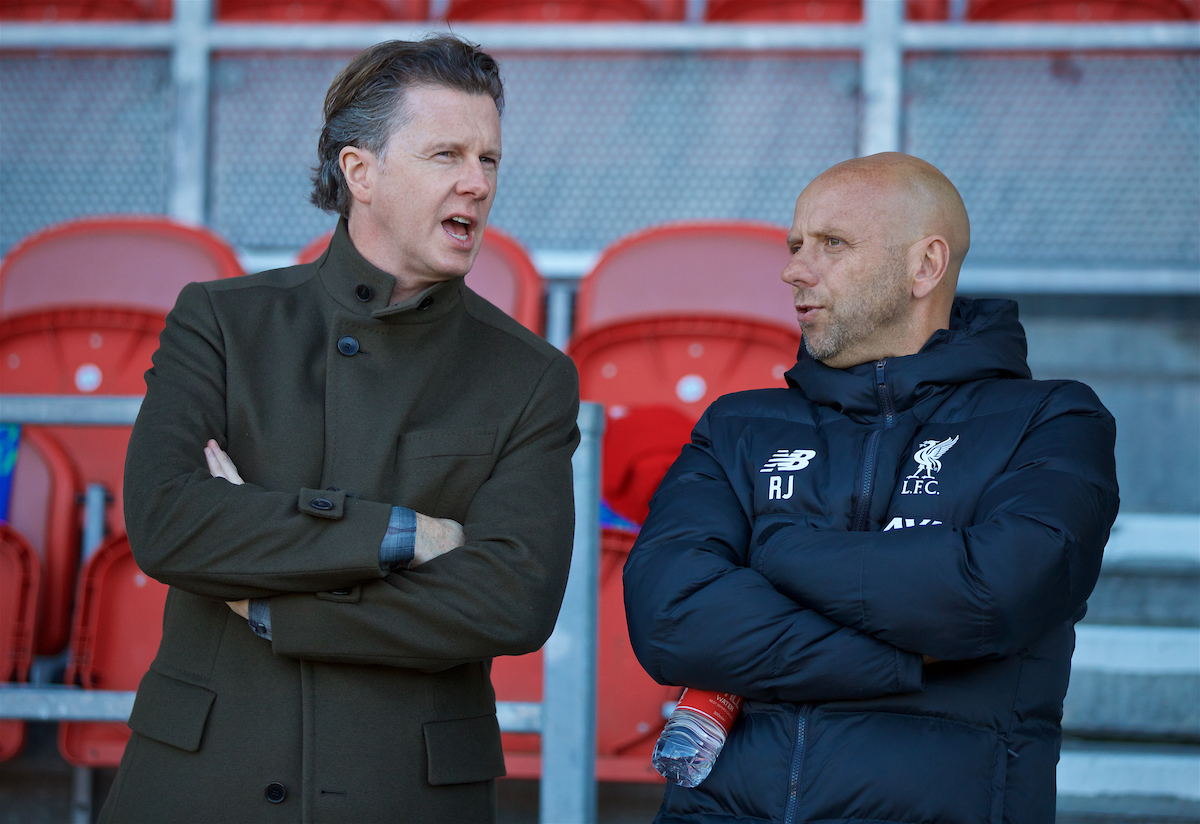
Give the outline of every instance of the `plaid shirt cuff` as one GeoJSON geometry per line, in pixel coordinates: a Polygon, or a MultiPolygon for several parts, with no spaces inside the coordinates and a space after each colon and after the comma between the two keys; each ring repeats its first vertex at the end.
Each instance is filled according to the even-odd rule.
{"type": "Polygon", "coordinates": [[[380,567],[385,572],[407,567],[414,557],[416,525],[416,513],[407,507],[392,507],[389,523],[380,547],[380,567]]]}
{"type": "Polygon", "coordinates": [[[267,599],[251,599],[249,603],[249,614],[248,619],[250,627],[256,635],[268,641],[272,640],[271,629],[271,621],[269,607],[267,599]]]}

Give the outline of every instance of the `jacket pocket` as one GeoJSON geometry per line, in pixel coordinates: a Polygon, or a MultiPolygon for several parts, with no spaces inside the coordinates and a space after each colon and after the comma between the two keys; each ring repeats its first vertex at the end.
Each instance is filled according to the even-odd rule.
{"type": "Polygon", "coordinates": [[[432,457],[490,455],[494,447],[497,433],[495,428],[488,429],[462,429],[424,430],[407,433],[401,436],[399,442],[399,458],[403,460],[432,457]]]}
{"type": "Polygon", "coordinates": [[[815,713],[806,745],[801,790],[801,807],[806,819],[817,821],[846,819],[897,822],[938,822],[942,824],[992,824],[998,795],[1003,795],[1002,775],[998,787],[996,770],[1003,765],[1004,739],[995,730],[945,718],[889,712],[815,713]]]}
{"type": "Polygon", "coordinates": [[[199,750],[204,729],[216,693],[211,690],[166,676],[150,669],[140,683],[128,726],[137,733],[188,752],[195,752],[199,750]]]}
{"type": "Polygon", "coordinates": [[[429,784],[434,786],[478,782],[506,775],[498,722],[495,714],[479,717],[444,721],[428,722],[423,725],[427,754],[429,784]]]}

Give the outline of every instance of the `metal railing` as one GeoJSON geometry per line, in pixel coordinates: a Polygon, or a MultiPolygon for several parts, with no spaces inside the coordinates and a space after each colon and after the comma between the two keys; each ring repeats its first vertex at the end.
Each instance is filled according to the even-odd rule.
{"type": "MultiPolygon", "coordinates": [[[[603,406],[582,402],[578,417],[581,441],[572,458],[575,516],[574,542],[567,589],[553,633],[544,648],[543,702],[497,702],[497,716],[502,732],[540,733],[542,740],[542,774],[539,818],[545,824],[567,821],[594,824],[596,815],[595,746],[595,699],[598,604],[600,448],[604,425],[603,406]]],[[[72,686],[20,685],[0,684],[0,719],[128,722],[136,693],[125,691],[86,690],[72,686]]],[[[36,396],[0,395],[0,422],[47,425],[132,425],[142,402],[141,396],[36,396]]],[[[105,489],[91,484],[85,497],[83,557],[88,557],[100,543],[104,524],[105,489]]],[[[91,822],[91,771],[84,767],[75,769],[74,822],[91,822]]]]}

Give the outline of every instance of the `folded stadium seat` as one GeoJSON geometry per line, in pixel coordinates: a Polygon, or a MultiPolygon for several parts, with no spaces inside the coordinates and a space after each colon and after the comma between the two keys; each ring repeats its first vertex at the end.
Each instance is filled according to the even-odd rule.
{"type": "Polygon", "coordinates": [[[615,512],[637,524],[643,523],[648,515],[650,499],[668,469],[678,456],[682,445],[688,442],[696,420],[674,408],[662,404],[630,408],[622,404],[610,407],[603,445],[602,465],[604,469],[602,493],[604,499],[615,512]]]}
{"type": "MultiPolygon", "coordinates": [[[[862,20],[862,0],[707,0],[706,19],[711,22],[748,22],[837,23],[858,22],[862,20]]],[[[906,0],[906,19],[914,21],[946,20],[949,0],[906,0]]]]}
{"type": "MultiPolygon", "coordinates": [[[[48,654],[62,648],[62,619],[74,591],[74,564],[79,552],[78,536],[83,510],[75,501],[90,483],[103,483],[111,503],[106,512],[107,535],[124,533],[122,498],[124,459],[131,427],[127,426],[25,426],[19,456],[29,443],[45,469],[31,466],[13,474],[13,521],[33,530],[41,518],[45,538],[44,623],[38,634],[37,652],[48,654]],[[69,488],[68,505],[61,503],[69,488]]],[[[164,314],[103,307],[99,308],[53,309],[0,319],[0,367],[4,372],[4,394],[65,395],[144,395],[144,373],[149,367],[164,323],[164,314]]],[[[197,443],[198,460],[203,444],[197,443]]]]}
{"type": "Polygon", "coordinates": [[[18,20],[26,22],[113,21],[144,20],[168,20],[171,16],[171,0],[0,0],[0,20],[18,20]]]}
{"type": "Polygon", "coordinates": [[[13,247],[0,265],[0,317],[61,306],[117,306],[169,312],[183,286],[190,282],[232,277],[243,274],[235,252],[220,237],[205,229],[189,226],[158,216],[88,218],[55,225],[27,237],[13,247]]]}
{"type": "Polygon", "coordinates": [[[405,20],[427,20],[429,12],[429,0],[216,0],[216,15],[219,20],[227,22],[335,22],[405,20]]]}
{"type": "MultiPolygon", "coordinates": [[[[466,277],[466,283],[470,288],[536,334],[543,334],[544,316],[544,283],[524,248],[513,238],[497,228],[488,226],[478,255],[471,270],[466,277]]],[[[333,233],[326,233],[307,244],[297,255],[296,263],[306,263],[318,259],[328,246],[333,233]]]]}
{"type": "Polygon", "coordinates": [[[1200,3],[1195,0],[969,0],[966,16],[969,20],[1015,22],[1126,22],[1175,21],[1200,19],[1200,3]]]}
{"type": "Polygon", "coordinates": [[[606,249],[592,270],[581,279],[577,296],[574,334],[580,335],[597,325],[630,318],[699,313],[714,313],[770,320],[792,327],[796,326],[790,288],[778,278],[790,257],[784,228],[767,224],[731,221],[666,224],[637,232],[619,240],[606,249]]]}
{"type": "MultiPolygon", "coordinates": [[[[163,613],[168,587],[144,574],[136,565],[126,536],[122,534],[104,543],[87,562],[80,579],[65,682],[91,689],[134,691],[154,658],[161,638],[163,613]]],[[[61,722],[58,731],[58,747],[64,759],[75,766],[92,767],[117,766],[131,732],[126,724],[110,722],[61,722]]]]}
{"type": "Polygon", "coordinates": [[[445,16],[449,20],[469,20],[479,22],[550,23],[635,21],[676,21],[684,19],[687,0],[451,0],[445,16]]]}
{"type": "Polygon", "coordinates": [[[65,648],[69,635],[71,612],[80,555],[80,523],[78,499],[83,490],[77,471],[68,454],[52,435],[40,427],[25,426],[22,433],[12,477],[9,522],[32,546],[40,566],[41,596],[38,603],[34,649],[37,654],[54,654],[65,648]]]}
{"type": "MultiPolygon", "coordinates": [[[[39,584],[39,565],[36,551],[20,533],[7,524],[0,522],[0,683],[19,683],[27,680],[31,662],[39,584]]],[[[25,722],[16,720],[0,720],[0,762],[12,757],[22,748],[25,736],[25,722]]]]}

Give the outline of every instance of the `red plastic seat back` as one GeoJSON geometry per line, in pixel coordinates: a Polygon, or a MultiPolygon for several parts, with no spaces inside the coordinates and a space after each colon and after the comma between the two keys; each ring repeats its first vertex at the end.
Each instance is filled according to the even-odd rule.
{"type": "Polygon", "coordinates": [[[355,21],[426,20],[429,12],[428,0],[216,0],[216,15],[219,20],[231,22],[339,22],[355,21]]]}
{"type": "Polygon", "coordinates": [[[448,20],[468,20],[482,22],[564,23],[572,22],[683,20],[686,9],[686,0],[452,0],[446,14],[448,20]]]}
{"type": "MultiPolygon", "coordinates": [[[[47,395],[144,395],[144,373],[149,367],[165,320],[161,314],[100,307],[96,309],[57,309],[0,319],[0,365],[3,393],[47,395]]],[[[106,521],[109,535],[124,533],[122,498],[124,460],[131,428],[127,426],[23,426],[21,450],[27,441],[33,444],[52,480],[48,482],[33,468],[13,474],[13,509],[21,508],[23,515],[13,517],[36,534],[35,524],[48,511],[43,548],[47,571],[44,602],[45,627],[38,640],[38,652],[56,652],[63,644],[62,622],[74,585],[74,560],[78,555],[78,530],[82,510],[73,500],[90,483],[103,483],[111,499],[106,521]],[[48,502],[37,505],[38,490],[48,487],[52,490],[48,502]],[[63,504],[64,491],[74,484],[75,488],[63,504]]]]}
{"type": "Polygon", "coordinates": [[[610,409],[603,441],[603,498],[615,512],[637,523],[643,523],[648,515],[650,499],[667,471],[678,456],[683,445],[688,442],[695,420],[672,407],[664,406],[625,407],[617,405],[615,416],[610,409]]]}
{"type": "MultiPolygon", "coordinates": [[[[37,554],[28,541],[16,530],[0,521],[0,682],[23,682],[27,680],[32,657],[36,610],[38,600],[40,572],[37,554]]],[[[0,720],[0,762],[10,758],[22,748],[25,736],[25,722],[11,720],[0,720]]]]}
{"type": "Polygon", "coordinates": [[[55,226],[27,237],[10,251],[0,268],[0,317],[63,306],[115,306],[169,312],[184,284],[237,276],[243,273],[234,251],[222,240],[207,230],[191,227],[158,217],[82,219],[55,226]]]}
{"type": "Polygon", "coordinates": [[[68,639],[80,550],[79,497],[83,491],[75,468],[65,450],[50,433],[36,426],[24,426],[11,482],[10,524],[26,538],[38,557],[42,572],[42,590],[37,609],[35,651],[39,654],[55,654],[65,647],[68,639]]]}
{"type": "Polygon", "coordinates": [[[581,280],[576,305],[575,335],[581,335],[597,325],[640,317],[676,315],[721,314],[769,320],[792,326],[796,324],[791,290],[779,277],[789,258],[784,228],[744,222],[666,224],[631,235],[607,248],[591,272],[581,280]]]}
{"type": "MultiPolygon", "coordinates": [[[[168,587],[144,574],[136,565],[126,536],[122,534],[102,545],[87,563],[81,575],[65,682],[79,684],[86,689],[134,691],[156,654],[161,638],[163,613],[168,587]]],[[[78,766],[117,766],[130,734],[128,726],[120,723],[64,722],[59,725],[59,751],[68,762],[78,766]]]]}
{"type": "MultiPolygon", "coordinates": [[[[494,227],[488,227],[473,267],[466,277],[466,283],[470,288],[535,333],[542,334],[544,323],[544,283],[524,248],[511,236],[494,227]]],[[[305,263],[317,260],[325,251],[332,237],[331,232],[312,240],[297,254],[296,263],[305,263]]]]}
{"type": "Polygon", "coordinates": [[[0,19],[33,22],[107,21],[130,20],[165,20],[171,18],[171,0],[0,0],[0,19]]]}
{"type": "Polygon", "coordinates": [[[1200,18],[1200,4],[1193,0],[970,0],[967,11],[967,19],[1018,22],[1054,22],[1059,23],[1090,22],[1180,21],[1200,18]]]}
{"type": "MultiPolygon", "coordinates": [[[[863,18],[862,0],[709,0],[706,11],[706,19],[715,22],[750,22],[841,23],[860,22],[863,18]]],[[[915,21],[946,20],[949,0],[906,0],[906,19],[915,21]]]]}

